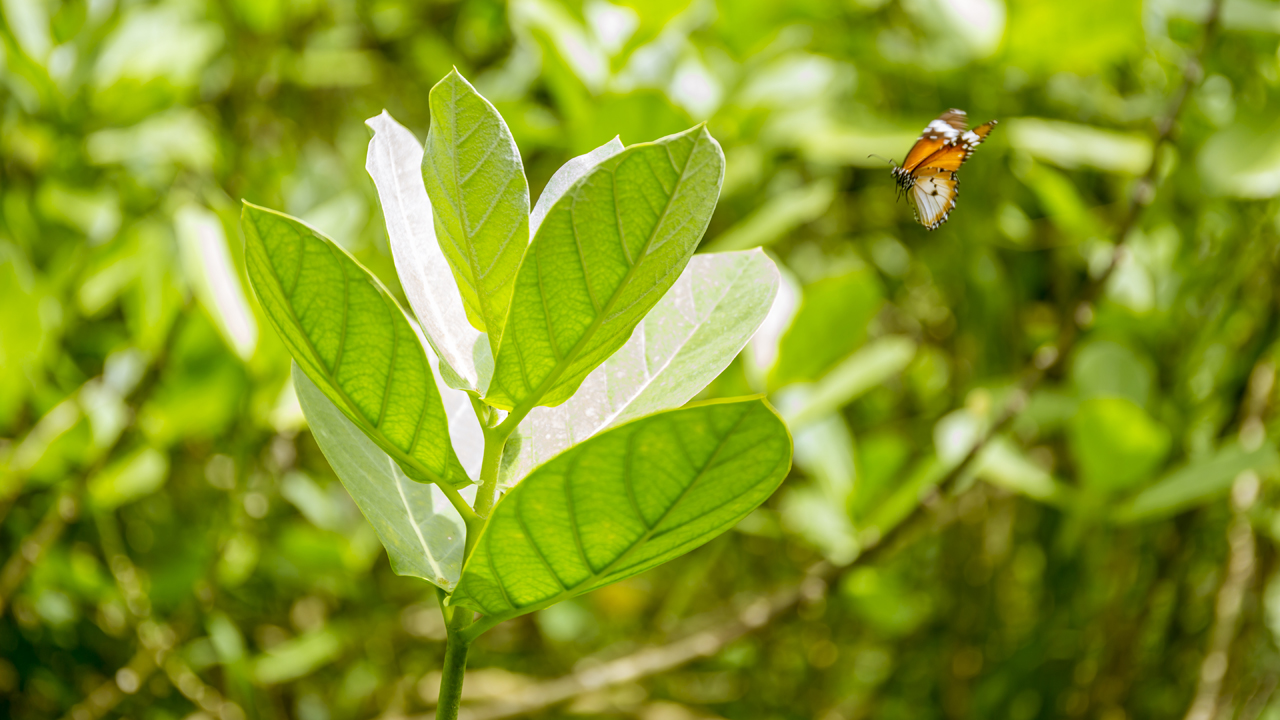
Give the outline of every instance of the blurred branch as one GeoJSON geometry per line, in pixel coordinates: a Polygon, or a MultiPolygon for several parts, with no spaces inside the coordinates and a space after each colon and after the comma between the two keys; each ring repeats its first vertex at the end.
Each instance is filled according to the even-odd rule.
{"type": "MultiPolygon", "coordinates": [[[[1209,646],[1201,662],[1197,690],[1186,715],[1186,720],[1213,720],[1219,715],[1219,699],[1228,668],[1231,648],[1237,632],[1245,593],[1256,572],[1255,541],[1249,514],[1258,496],[1261,482],[1259,476],[1251,469],[1240,474],[1233,485],[1231,497],[1233,513],[1227,532],[1229,550],[1224,577],[1217,596],[1214,621],[1209,636],[1209,646]]],[[[1265,439],[1262,417],[1275,383],[1277,367],[1268,360],[1257,364],[1251,374],[1243,404],[1244,411],[1239,433],[1241,446],[1257,448],[1265,439]]]]}
{"type": "Polygon", "coordinates": [[[83,482],[79,480],[74,486],[59,493],[34,531],[19,543],[17,552],[10,556],[0,573],[0,616],[5,612],[8,600],[21,584],[30,570],[44,555],[62,532],[68,522],[74,520],[78,513],[83,482]]]}
{"type": "Polygon", "coordinates": [[[815,600],[822,597],[835,568],[825,563],[817,563],[802,582],[757,598],[733,612],[720,611],[705,616],[710,622],[669,644],[646,648],[629,655],[586,668],[561,678],[541,683],[510,693],[501,701],[477,707],[463,707],[459,715],[460,720],[494,720],[531,713],[587,693],[635,681],[673,669],[698,658],[713,656],[727,645],[793,608],[803,599],[815,600]]]}
{"type": "MultiPolygon", "coordinates": [[[[1200,47],[1187,59],[1181,83],[1156,123],[1151,162],[1134,187],[1116,231],[1115,250],[1107,267],[1080,289],[1073,311],[1054,345],[1037,351],[999,412],[960,461],[950,468],[924,495],[908,517],[880,536],[864,539],[860,554],[846,566],[834,567],[822,562],[810,568],[801,582],[752,601],[740,610],[727,609],[709,614],[720,617],[706,629],[694,631],[664,645],[645,648],[627,656],[510,694],[506,700],[469,708],[464,706],[459,717],[471,720],[495,720],[539,711],[582,694],[663,673],[700,657],[710,657],[730,643],[793,609],[802,598],[818,599],[824,595],[828,584],[850,568],[876,559],[890,548],[894,539],[912,534],[917,525],[932,519],[926,514],[970,469],[991,440],[1004,432],[1025,406],[1030,394],[1073,348],[1081,326],[1088,325],[1092,306],[1123,259],[1123,244],[1135,228],[1145,208],[1154,200],[1160,167],[1160,149],[1170,139],[1189,93],[1202,80],[1202,59],[1217,32],[1223,0],[1211,0],[1200,47]]],[[[1252,569],[1252,534],[1245,523],[1250,548],[1249,565],[1252,569]]]]}
{"type": "Polygon", "coordinates": [[[112,710],[125,696],[137,691],[145,680],[158,668],[162,670],[174,687],[196,706],[220,720],[244,720],[246,714],[239,705],[225,698],[215,689],[203,682],[174,649],[179,636],[169,624],[152,619],[150,600],[146,593],[141,572],[124,551],[114,515],[108,512],[96,513],[100,546],[134,623],[140,648],[128,665],[117,671],[114,679],[103,684],[69,712],[64,720],[96,720],[112,710]]]}

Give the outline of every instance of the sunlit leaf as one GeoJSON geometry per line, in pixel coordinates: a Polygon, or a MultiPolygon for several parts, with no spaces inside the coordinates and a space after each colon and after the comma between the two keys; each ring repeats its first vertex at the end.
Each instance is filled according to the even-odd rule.
{"type": "Polygon", "coordinates": [[[339,246],[293,218],[246,202],[242,219],[249,276],[260,303],[299,366],[349,419],[395,460],[414,480],[462,485],[470,483],[449,442],[447,418],[425,352],[403,311],[382,285],[339,246]]]}
{"type": "Polygon", "coordinates": [[[430,93],[432,121],[426,142],[422,174],[435,214],[435,225],[440,246],[455,275],[469,320],[475,328],[488,333],[490,345],[495,352],[500,347],[517,273],[529,242],[529,192],[519,151],[501,115],[455,69],[435,86],[430,93]]]}
{"type": "Polygon", "coordinates": [[[573,158],[567,162],[548,180],[530,214],[529,226],[531,236],[535,235],[543,220],[554,205],[576,182],[587,174],[599,163],[623,151],[624,147],[619,137],[615,137],[606,143],[588,153],[573,158]]]}
{"type": "Polygon", "coordinates": [[[411,133],[385,112],[365,122],[375,133],[369,144],[366,167],[378,190],[388,231],[389,241],[401,284],[427,339],[445,364],[442,375],[451,386],[483,392],[487,387],[492,371],[492,357],[488,339],[468,322],[458,284],[437,240],[434,217],[422,176],[423,147],[411,133]]]}
{"type": "Polygon", "coordinates": [[[752,400],[701,405],[649,416],[618,427],[582,443],[539,468],[498,502],[463,571],[463,576],[450,601],[497,618],[517,616],[643,571],[699,546],[730,527],[765,500],[781,482],[790,466],[791,444],[784,424],[762,400],[752,400]]]}
{"type": "Polygon", "coordinates": [[[724,370],[746,343],[770,309],[779,283],[775,265],[762,251],[755,251],[694,256],[675,284],[638,326],[624,346],[589,375],[572,399],[554,408],[536,408],[530,413],[511,442],[503,470],[505,484],[513,484],[539,464],[601,430],[649,414],[684,404],[724,370]]]}
{"type": "Polygon", "coordinates": [[[602,162],[580,180],[549,210],[519,272],[506,336],[496,362],[494,379],[485,402],[507,410],[520,404],[556,406],[571,397],[587,375],[623,345],[639,322],[680,275],[704,231],[717,199],[725,165],[719,145],[702,126],[654,142],[632,146],[602,162]]]}

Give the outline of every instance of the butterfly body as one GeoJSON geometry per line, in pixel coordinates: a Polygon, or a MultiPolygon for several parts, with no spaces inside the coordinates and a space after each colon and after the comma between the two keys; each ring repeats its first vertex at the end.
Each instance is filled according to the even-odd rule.
{"type": "Polygon", "coordinates": [[[946,221],[958,198],[958,169],[989,134],[996,124],[993,120],[969,131],[965,111],[951,109],[929,123],[908,153],[901,166],[895,166],[891,171],[900,192],[907,195],[917,220],[929,230],[935,229],[946,221]]]}

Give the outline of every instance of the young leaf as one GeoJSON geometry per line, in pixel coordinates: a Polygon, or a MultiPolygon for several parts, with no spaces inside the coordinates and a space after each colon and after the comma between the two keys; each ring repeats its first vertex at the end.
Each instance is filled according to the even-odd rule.
{"type": "Polygon", "coordinates": [[[608,431],[573,448],[539,468],[498,502],[468,560],[450,603],[482,611],[494,621],[516,616],[638,573],[693,549],[734,525],[773,493],[790,467],[791,442],[784,424],[763,400],[748,400],[701,405],[652,415],[608,431]]]}
{"type": "Polygon", "coordinates": [[[436,238],[432,208],[422,177],[423,148],[411,132],[385,112],[365,121],[375,132],[369,143],[365,168],[376,185],[383,209],[390,245],[401,284],[429,342],[443,362],[442,375],[450,386],[484,393],[492,372],[492,357],[487,337],[468,322],[457,282],[436,238]]]}
{"type": "Polygon", "coordinates": [[[293,379],[299,402],[317,443],[345,488],[375,531],[386,550],[393,570],[397,574],[422,578],[446,590],[452,590],[460,576],[465,540],[465,524],[438,486],[411,481],[394,461],[353,424],[295,364],[293,379]]]}
{"type": "Polygon", "coordinates": [[[724,166],[722,150],[703,126],[653,142],[632,146],[600,163],[574,185],[549,211],[520,269],[505,337],[499,352],[487,403],[505,409],[562,403],[574,393],[587,375],[625,343],[638,323],[677,279],[705,230],[718,197],[724,166]]]}
{"type": "Polygon", "coordinates": [[[590,374],[570,400],[554,408],[535,408],[523,422],[503,464],[503,486],[512,486],[534,468],[562,451],[607,427],[616,426],[632,419],[682,405],[718,376],[740,351],[768,313],[777,291],[779,276],[776,266],[761,250],[694,256],[672,288],[638,325],[626,345],[590,374]]]}
{"type": "Polygon", "coordinates": [[[426,189],[435,210],[435,225],[442,249],[456,277],[469,320],[475,328],[488,333],[490,346],[496,354],[501,342],[518,269],[529,243],[529,193],[521,159],[512,135],[499,113],[455,69],[435,86],[430,93],[431,122],[422,167],[426,189]]]}
{"type": "Polygon", "coordinates": [[[294,218],[245,202],[242,216],[249,278],[262,307],[300,367],[336,406],[415,480],[463,486],[470,482],[449,442],[447,419],[425,352],[399,305],[379,282],[339,246],[294,218]]]}

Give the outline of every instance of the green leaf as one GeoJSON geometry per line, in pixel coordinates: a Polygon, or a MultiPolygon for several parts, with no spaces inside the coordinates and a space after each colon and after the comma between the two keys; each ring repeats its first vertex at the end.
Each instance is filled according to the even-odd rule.
{"type": "Polygon", "coordinates": [[[769,388],[777,389],[791,383],[818,380],[833,365],[863,343],[867,334],[867,325],[879,310],[882,303],[881,289],[873,272],[867,268],[842,275],[822,279],[805,287],[801,306],[781,342],[777,361],[769,375],[769,388]]]}
{"type": "Polygon", "coordinates": [[[1125,345],[1103,340],[1088,342],[1076,351],[1071,364],[1071,377],[1082,398],[1097,397],[1126,397],[1140,406],[1146,406],[1150,398],[1154,380],[1154,371],[1149,362],[1125,345]]]}
{"type": "Polygon", "coordinates": [[[792,444],[784,424],[762,399],[700,405],[649,416],[613,429],[572,448],[536,470],[499,501],[463,570],[462,578],[449,603],[480,610],[494,621],[520,615],[636,574],[693,549],[733,526],[772,494],[789,471],[792,444]]]}
{"type": "Polygon", "coordinates": [[[440,245],[458,283],[468,318],[475,328],[488,333],[490,346],[495,356],[500,346],[518,270],[529,243],[529,192],[519,151],[501,115],[455,69],[435,86],[430,93],[432,123],[428,133],[422,167],[425,186],[435,212],[435,225],[440,245]]]}
{"type": "Polygon", "coordinates": [[[835,184],[829,180],[820,180],[798,188],[784,192],[770,199],[747,217],[724,232],[703,248],[705,252],[720,252],[741,250],[774,244],[798,228],[821,217],[830,206],[836,194],[835,184]]]}
{"type": "Polygon", "coordinates": [[[160,451],[148,446],[144,446],[113,462],[89,480],[87,487],[89,499],[96,509],[111,510],[150,494],[162,487],[168,475],[169,459],[160,451]]]}
{"type": "Polygon", "coordinates": [[[784,395],[796,397],[794,402],[780,403],[780,409],[792,430],[820,420],[838,410],[903,370],[915,356],[917,347],[915,342],[903,336],[888,336],[873,341],[851,354],[832,369],[817,383],[803,387],[803,392],[793,393],[789,389],[784,395]]]}
{"type": "Polygon", "coordinates": [[[174,216],[175,227],[186,275],[194,294],[210,314],[220,332],[241,359],[247,361],[252,358],[257,343],[258,327],[248,303],[239,272],[231,257],[223,224],[219,216],[193,202],[178,209],[174,216]]]}
{"type": "Polygon", "coordinates": [[[504,409],[559,404],[571,397],[589,373],[627,342],[636,325],[678,278],[705,230],[717,200],[725,165],[720,147],[702,125],[655,142],[632,146],[602,162],[570,188],[546,215],[517,278],[505,343],[501,346],[487,403],[504,409]]]}
{"type": "Polygon", "coordinates": [[[369,143],[365,168],[376,185],[387,227],[389,243],[402,287],[426,337],[442,362],[441,373],[450,386],[480,392],[487,389],[493,362],[488,338],[469,323],[458,283],[437,239],[433,211],[422,177],[423,147],[410,131],[385,112],[365,122],[375,133],[369,143]]]}
{"type": "Polygon", "coordinates": [[[504,459],[503,484],[509,487],[542,462],[600,431],[645,415],[683,405],[719,375],[745,345],[770,310],[779,282],[777,267],[761,250],[732,253],[695,255],[671,289],[636,328],[624,346],[590,374],[570,400],[553,408],[536,408],[529,414],[508,446],[508,457],[504,459]]]}
{"type": "Polygon", "coordinates": [[[460,576],[465,538],[465,526],[462,518],[437,486],[412,482],[395,462],[351,422],[295,364],[293,379],[298,398],[317,443],[339,479],[375,531],[386,550],[393,570],[397,574],[422,578],[446,590],[452,590],[460,576]]]}
{"type": "Polygon", "coordinates": [[[1076,460],[1083,486],[1091,491],[1107,493],[1129,489],[1146,479],[1153,473],[1165,456],[1170,446],[1170,433],[1155,421],[1140,407],[1127,398],[1095,397],[1082,402],[1070,426],[1070,445],[1076,460]]]}
{"type": "Polygon", "coordinates": [[[245,202],[242,222],[246,239],[246,262],[250,280],[263,308],[295,360],[323,393],[356,425],[399,464],[409,476],[420,482],[438,482],[461,486],[470,483],[449,442],[448,421],[424,349],[404,313],[383,285],[339,246],[294,218],[245,202]]]}
{"type": "Polygon", "coordinates": [[[1227,493],[1240,473],[1250,470],[1262,472],[1274,472],[1280,464],[1280,456],[1272,444],[1264,444],[1253,450],[1246,450],[1234,442],[1205,457],[1195,460],[1168,474],[1115,510],[1114,519],[1119,522],[1136,522],[1162,519],[1213,500],[1227,493]]]}
{"type": "Polygon", "coordinates": [[[578,180],[586,175],[601,162],[621,152],[625,149],[617,136],[606,143],[588,153],[570,159],[548,180],[530,214],[530,232],[533,236],[553,206],[578,180]]]}

